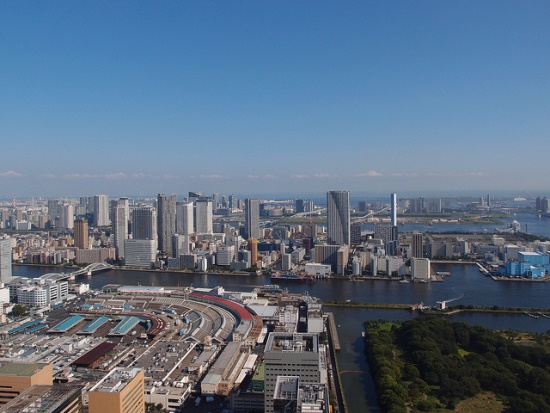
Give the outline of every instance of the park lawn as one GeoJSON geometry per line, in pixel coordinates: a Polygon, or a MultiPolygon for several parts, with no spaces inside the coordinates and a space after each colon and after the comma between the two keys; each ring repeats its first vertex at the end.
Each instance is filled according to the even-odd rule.
{"type": "Polygon", "coordinates": [[[454,412],[459,413],[475,413],[479,412],[488,413],[501,413],[505,410],[505,406],[503,402],[498,398],[496,394],[489,392],[482,392],[475,396],[468,399],[464,400],[457,405],[454,412]]]}

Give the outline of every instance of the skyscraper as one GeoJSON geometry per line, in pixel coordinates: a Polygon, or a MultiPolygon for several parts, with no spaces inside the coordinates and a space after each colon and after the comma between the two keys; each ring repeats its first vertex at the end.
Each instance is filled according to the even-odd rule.
{"type": "Polygon", "coordinates": [[[4,238],[0,238],[0,282],[8,283],[12,278],[12,253],[11,242],[9,236],[4,238]]]}
{"type": "Polygon", "coordinates": [[[350,191],[331,191],[327,193],[327,240],[329,244],[336,245],[350,245],[350,191]]]}
{"type": "Polygon", "coordinates": [[[88,221],[85,219],[76,219],[74,222],[74,246],[81,249],[86,249],[89,247],[88,226],[88,221]]]}
{"type": "Polygon", "coordinates": [[[397,198],[395,193],[392,193],[391,196],[391,241],[398,241],[398,236],[397,215],[397,198]]]}
{"type": "Polygon", "coordinates": [[[156,229],[157,221],[157,215],[155,210],[151,207],[140,207],[132,210],[132,229],[133,239],[146,240],[157,240],[157,233],[156,229]]]}
{"type": "Polygon", "coordinates": [[[117,259],[121,259],[125,256],[124,251],[124,243],[128,238],[128,221],[127,210],[124,205],[119,205],[114,208],[113,215],[114,219],[112,227],[114,235],[114,243],[116,250],[116,255],[117,259]]]}
{"type": "Polygon", "coordinates": [[[411,254],[411,258],[423,258],[424,254],[423,253],[423,234],[421,233],[413,233],[412,236],[411,254]]]}
{"type": "Polygon", "coordinates": [[[196,201],[195,207],[196,219],[196,232],[200,234],[208,234],[213,232],[212,200],[208,198],[201,198],[196,201]]]}
{"type": "Polygon", "coordinates": [[[194,233],[194,209],[193,202],[177,202],[176,207],[176,233],[182,235],[189,235],[194,233]]]}
{"type": "Polygon", "coordinates": [[[69,204],[64,204],[60,206],[59,210],[60,214],[59,225],[60,228],[73,229],[74,221],[74,210],[73,205],[69,204]]]}
{"type": "Polygon", "coordinates": [[[391,196],[391,223],[392,227],[395,226],[397,226],[397,204],[396,193],[392,193],[391,196]]]}
{"type": "Polygon", "coordinates": [[[158,213],[157,217],[158,223],[157,227],[158,235],[158,247],[161,252],[166,252],[168,256],[172,257],[172,237],[176,232],[176,209],[177,195],[166,196],[163,194],[158,194],[157,207],[158,213]]]}
{"type": "Polygon", "coordinates": [[[257,239],[260,238],[259,217],[259,200],[255,198],[247,198],[245,201],[245,226],[246,232],[245,237],[246,239],[251,238],[257,239]]]}
{"type": "Polygon", "coordinates": [[[95,227],[103,226],[107,226],[110,224],[109,219],[109,199],[107,195],[97,195],[93,197],[92,211],[93,213],[93,223],[95,227]]]}

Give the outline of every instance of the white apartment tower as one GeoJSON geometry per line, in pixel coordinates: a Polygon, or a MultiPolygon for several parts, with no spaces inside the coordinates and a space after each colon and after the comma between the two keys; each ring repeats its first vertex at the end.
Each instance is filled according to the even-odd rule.
{"type": "Polygon", "coordinates": [[[195,207],[196,221],[196,233],[201,234],[209,234],[213,232],[213,225],[212,204],[212,200],[207,198],[201,198],[196,201],[195,207]]]}
{"type": "Polygon", "coordinates": [[[93,217],[93,223],[95,227],[103,226],[107,226],[110,224],[109,219],[109,199],[107,195],[97,195],[93,197],[92,207],[93,217]]]}
{"type": "Polygon", "coordinates": [[[350,245],[350,191],[331,191],[327,193],[327,239],[329,244],[334,245],[350,245]]]}
{"type": "Polygon", "coordinates": [[[193,202],[177,202],[176,207],[176,233],[180,235],[190,235],[194,233],[194,209],[193,202]]]}

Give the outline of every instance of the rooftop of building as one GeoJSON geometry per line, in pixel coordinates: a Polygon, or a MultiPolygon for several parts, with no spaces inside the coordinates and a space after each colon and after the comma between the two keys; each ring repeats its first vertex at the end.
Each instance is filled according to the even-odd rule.
{"type": "Polygon", "coordinates": [[[12,362],[0,366],[0,375],[7,376],[25,376],[30,377],[40,371],[44,368],[50,364],[48,363],[30,363],[12,362]]]}
{"type": "Polygon", "coordinates": [[[33,386],[26,390],[17,397],[2,407],[2,412],[9,413],[19,413],[23,412],[30,413],[44,413],[57,412],[59,407],[68,399],[70,399],[82,391],[82,386],[66,384],[61,384],[52,386],[40,385],[33,386]]]}
{"type": "Polygon", "coordinates": [[[301,333],[274,332],[269,335],[264,352],[310,352],[319,353],[319,340],[317,334],[301,333]]]}
{"type": "Polygon", "coordinates": [[[94,386],[90,390],[90,392],[119,392],[123,390],[127,384],[137,376],[142,370],[138,368],[115,368],[107,375],[100,381],[94,386]]]}
{"type": "Polygon", "coordinates": [[[275,399],[296,400],[298,395],[299,377],[297,376],[278,376],[273,397],[275,399]]]}

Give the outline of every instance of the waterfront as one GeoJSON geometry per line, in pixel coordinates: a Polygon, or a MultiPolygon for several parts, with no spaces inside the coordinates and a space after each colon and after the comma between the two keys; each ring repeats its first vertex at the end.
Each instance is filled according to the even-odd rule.
{"type": "MultiPolygon", "coordinates": [[[[451,276],[445,277],[444,282],[432,283],[403,283],[381,280],[350,281],[337,279],[319,280],[312,284],[292,282],[280,283],[291,292],[298,293],[306,291],[311,295],[325,300],[388,303],[401,303],[434,305],[437,301],[450,299],[464,294],[463,298],[452,303],[470,305],[550,308],[550,283],[533,283],[497,282],[481,274],[476,265],[452,264],[436,264],[434,270],[451,272],[451,276]]],[[[364,321],[380,319],[406,320],[418,315],[404,310],[334,307],[330,307],[336,318],[342,350],[338,355],[343,389],[348,406],[362,406],[361,411],[378,412],[375,392],[364,355],[363,340],[361,336],[364,321]]],[[[175,286],[213,287],[221,284],[225,289],[249,291],[255,286],[270,283],[269,277],[256,275],[246,276],[223,274],[208,275],[202,274],[110,270],[95,275],[90,278],[82,277],[78,281],[89,282],[92,288],[98,289],[107,284],[175,286]]],[[[465,321],[472,324],[479,324],[494,329],[511,329],[542,333],[550,330],[550,319],[543,318],[535,319],[524,314],[480,313],[463,313],[448,316],[451,321],[465,321]]],[[[59,267],[13,266],[13,274],[19,276],[36,277],[49,272],[59,272],[59,267]]]]}

